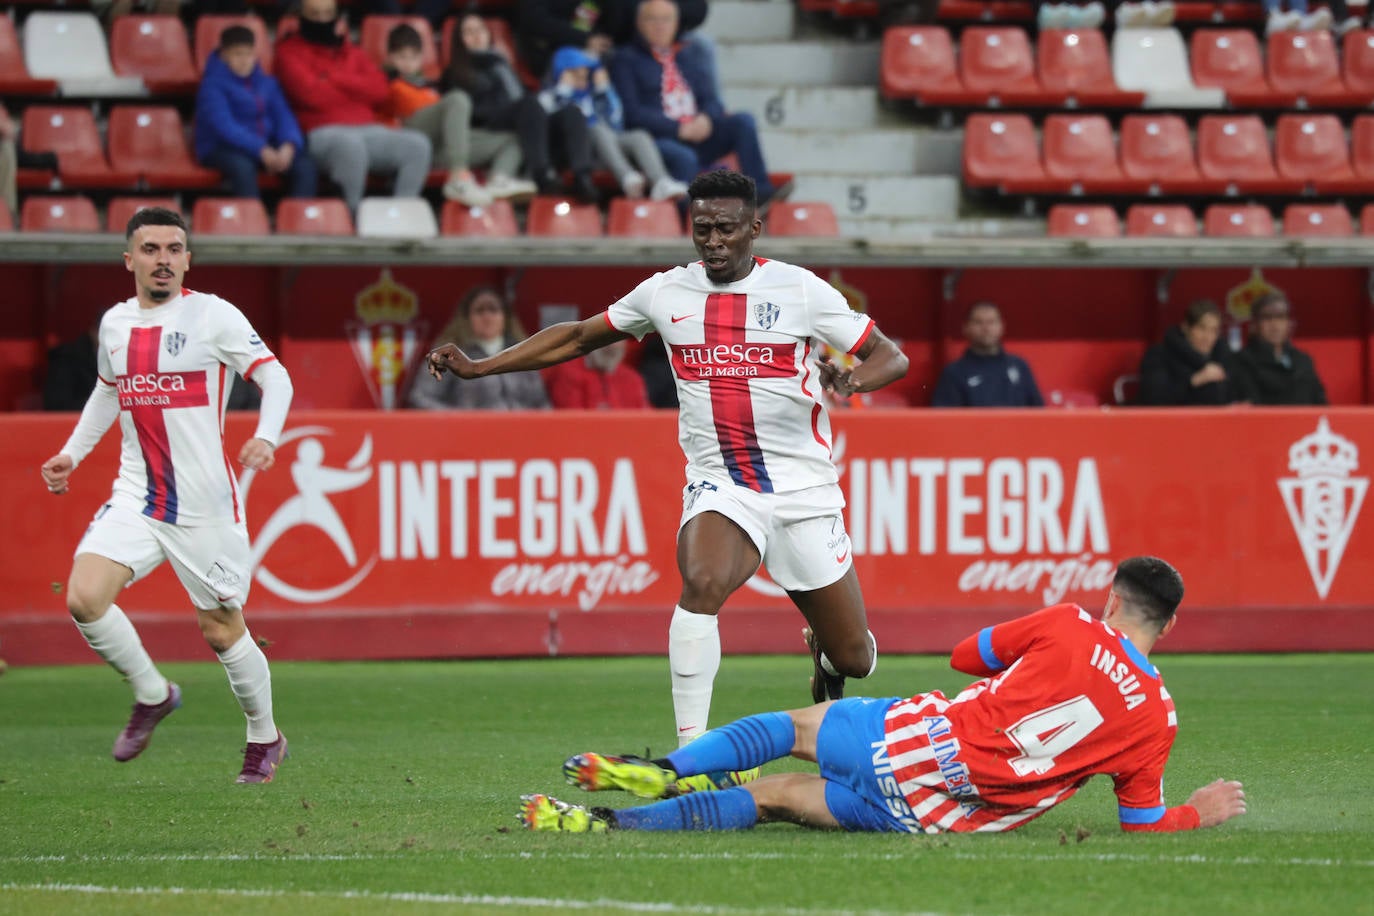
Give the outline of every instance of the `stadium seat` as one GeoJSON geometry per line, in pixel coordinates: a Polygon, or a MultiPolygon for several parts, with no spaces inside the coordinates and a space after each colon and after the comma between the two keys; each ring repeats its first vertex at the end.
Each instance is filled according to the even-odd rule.
{"type": "Polygon", "coordinates": [[[438,234],[438,227],[431,204],[423,198],[367,197],[359,205],[356,223],[358,236],[372,238],[435,238],[438,234]]]}
{"type": "MultiPolygon", "coordinates": [[[[1148,187],[1146,182],[1127,179],[1119,167],[1115,141],[1110,123],[1101,115],[1055,114],[1047,117],[1044,123],[1041,140],[1043,165],[1047,179],[1060,183],[1061,189],[1077,193],[1143,193],[1148,187]]],[[[1021,183],[1013,180],[1005,183],[1006,190],[1013,193],[1035,191],[1034,181],[1022,188],[1021,183]]]]}
{"type": "Polygon", "coordinates": [[[512,206],[508,200],[499,199],[484,207],[472,207],[453,200],[446,200],[441,215],[441,233],[446,236],[473,236],[499,238],[518,237],[519,231],[512,206]]]}
{"type": "Polygon", "coordinates": [[[1222,89],[1232,106],[1243,108],[1271,108],[1292,107],[1296,98],[1295,94],[1284,94],[1275,90],[1266,79],[1262,54],[1258,39],[1253,31],[1238,29],[1201,29],[1193,33],[1190,52],[1193,79],[1199,87],[1214,87],[1222,89]]]}
{"type": "Polygon", "coordinates": [[[95,15],[88,12],[66,12],[34,11],[25,19],[22,33],[26,67],[32,77],[57,80],[64,95],[73,96],[138,96],[144,93],[143,81],[136,77],[118,77],[113,71],[104,34],[95,15]]]}
{"type": "Polygon", "coordinates": [[[1047,227],[1048,236],[1057,237],[1072,237],[1099,238],[1116,237],[1121,235],[1120,221],[1111,206],[1100,205],[1058,204],[1051,207],[1048,214],[1047,227]]]}
{"type": "Polygon", "coordinates": [[[105,232],[124,235],[129,219],[139,210],[149,207],[160,207],[181,213],[181,209],[175,198],[167,197],[142,197],[120,196],[109,199],[106,210],[105,232]]]}
{"type": "Polygon", "coordinates": [[[308,199],[304,198],[285,198],[279,203],[276,213],[276,234],[326,236],[355,236],[355,229],[352,218],[344,201],[337,198],[308,199]]]}
{"type": "Polygon", "coordinates": [[[1096,29],[1052,29],[1040,31],[1037,47],[1037,68],[1039,81],[1044,90],[1065,94],[1067,107],[1094,108],[1139,108],[1144,100],[1144,93],[1124,91],[1116,88],[1106,43],[1101,31],[1096,29]]]}
{"type": "Polygon", "coordinates": [[[107,133],[111,166],[118,170],[138,173],[149,189],[212,189],[221,186],[222,180],[219,171],[197,165],[192,158],[187,142],[184,128],[176,109],[170,106],[155,106],[124,105],[112,107],[108,118],[107,133]]]}
{"type": "Polygon", "coordinates": [[[33,78],[29,73],[24,61],[23,51],[12,19],[8,16],[0,16],[0,97],[46,96],[56,93],[57,85],[55,80],[33,78]]]}
{"type": "Polygon", "coordinates": [[[1283,176],[1300,179],[1321,193],[1374,192],[1374,181],[1357,179],[1351,167],[1345,132],[1336,115],[1289,114],[1279,117],[1275,134],[1275,159],[1278,172],[1283,176]]]}
{"type": "Polygon", "coordinates": [[[1361,95],[1350,91],[1342,80],[1333,35],[1330,31],[1298,32],[1273,32],[1268,39],[1268,80],[1275,89],[1298,97],[1298,107],[1354,107],[1361,104],[1361,95]]]}
{"type": "Polygon", "coordinates": [[[1194,108],[1217,109],[1224,107],[1225,97],[1220,88],[1201,88],[1194,83],[1190,71],[1187,52],[1180,34],[1175,28],[1146,28],[1142,29],[1116,29],[1112,42],[1112,70],[1118,89],[1143,92],[1146,96],[1144,105],[1148,108],[1194,108]]]}
{"type": "Polygon", "coordinates": [[[836,214],[831,206],[824,202],[789,201],[776,202],[770,207],[766,222],[766,233],[773,236],[810,237],[838,237],[840,233],[836,214]]]}
{"type": "Polygon", "coordinates": [[[1364,235],[1374,235],[1374,202],[1366,205],[1361,209],[1360,220],[1360,232],[1364,235]]]}
{"type": "Polygon", "coordinates": [[[1096,393],[1083,389],[1053,389],[1046,392],[1045,401],[1045,406],[1049,408],[1070,409],[1094,409],[1102,407],[1102,400],[1096,393]]]}
{"type": "Polygon", "coordinates": [[[191,227],[197,235],[241,235],[260,236],[271,234],[267,212],[259,198],[203,197],[196,201],[192,212],[191,227]]]}
{"type": "Polygon", "coordinates": [[[1193,237],[1198,235],[1197,219],[1189,207],[1182,205],[1163,205],[1135,204],[1128,209],[1126,217],[1126,236],[1178,237],[1193,237]]]}
{"type": "Polygon", "coordinates": [[[100,227],[97,212],[91,200],[83,196],[29,196],[21,206],[20,231],[32,232],[99,233],[100,227]]]}
{"type": "MultiPolygon", "coordinates": [[[[618,197],[611,200],[608,213],[607,232],[609,236],[648,238],[680,238],[685,234],[676,204],[671,201],[632,200],[624,197],[618,197]]],[[[770,227],[772,214],[770,209],[770,227]]]]}
{"type": "Polygon", "coordinates": [[[1347,237],[1354,234],[1354,225],[1349,211],[1341,204],[1292,204],[1285,209],[1283,217],[1282,234],[1288,236],[1315,237],[1347,237]]]}
{"type": "Polygon", "coordinates": [[[367,15],[362,22],[359,46],[380,66],[385,66],[388,38],[392,29],[401,24],[411,25],[419,34],[422,45],[422,73],[427,80],[439,80],[441,69],[437,48],[429,21],[422,16],[400,15],[367,15]]]}
{"type": "Polygon", "coordinates": [[[1225,193],[1226,181],[1203,178],[1197,169],[1192,142],[1187,125],[1179,115],[1140,114],[1127,116],[1122,120],[1119,141],[1120,156],[1123,173],[1131,179],[1149,181],[1149,193],[1200,195],[1225,193]]]}
{"type": "Polygon", "coordinates": [[[1039,147],[1030,118],[1023,114],[997,114],[977,113],[969,116],[966,122],[962,158],[964,181],[970,187],[1001,187],[1006,180],[1028,181],[1045,180],[1045,175],[1040,160],[1039,147]]]}
{"type": "Polygon", "coordinates": [[[580,204],[558,196],[538,195],[531,199],[527,215],[526,234],[530,236],[557,237],[598,237],[602,235],[600,211],[594,204],[580,204]]]}
{"type": "Polygon", "coordinates": [[[1228,185],[1228,191],[1249,194],[1297,194],[1304,188],[1302,180],[1280,177],[1275,169],[1264,124],[1258,115],[1207,115],[1200,119],[1197,134],[1197,149],[1199,170],[1205,178],[1224,180],[1228,185]]]}
{"type": "Polygon", "coordinates": [[[883,96],[890,99],[913,99],[924,101],[928,94],[944,99],[963,99],[967,94],[957,74],[953,45],[948,31],[941,26],[895,26],[884,31],[880,54],[880,89],[883,96]]]}
{"type": "Polygon", "coordinates": [[[7,205],[0,201],[0,232],[11,232],[15,231],[14,218],[7,205]]]}
{"type": "Polygon", "coordinates": [[[1350,135],[1350,154],[1352,167],[1357,179],[1362,182],[1374,182],[1374,115],[1362,115],[1353,120],[1350,135]]]}
{"type": "Polygon", "coordinates": [[[1046,91],[1037,81],[1030,43],[1025,31],[1018,27],[980,27],[966,28],[960,37],[959,52],[959,74],[964,88],[977,96],[981,104],[1044,107],[1062,106],[1066,94],[1046,91]]]}
{"type": "Polygon", "coordinates": [[[1274,235],[1274,224],[1272,215],[1267,208],[1255,205],[1217,204],[1207,207],[1203,217],[1204,235],[1216,237],[1266,237],[1274,235]]]}
{"type": "Polygon", "coordinates": [[[111,64],[118,76],[140,78],[153,96],[194,94],[198,86],[199,78],[193,60],[186,30],[180,19],[170,15],[121,15],[113,20],[110,37],[111,64]]]}
{"type": "Polygon", "coordinates": [[[1349,31],[1343,38],[1341,55],[1342,77],[1346,88],[1353,93],[1358,93],[1364,100],[1374,99],[1374,30],[1361,30],[1349,31]]]}
{"type": "Polygon", "coordinates": [[[210,55],[216,52],[222,32],[229,26],[238,25],[247,27],[254,33],[257,58],[264,72],[271,74],[273,58],[273,42],[264,20],[255,14],[201,14],[196,20],[194,39],[194,50],[197,72],[202,73],[210,55]]]}
{"type": "Polygon", "coordinates": [[[58,176],[64,187],[76,189],[133,187],[137,181],[137,172],[123,169],[113,169],[102,150],[99,133],[90,107],[30,105],[23,113],[21,138],[24,148],[31,152],[54,152],[58,159],[58,176]]]}

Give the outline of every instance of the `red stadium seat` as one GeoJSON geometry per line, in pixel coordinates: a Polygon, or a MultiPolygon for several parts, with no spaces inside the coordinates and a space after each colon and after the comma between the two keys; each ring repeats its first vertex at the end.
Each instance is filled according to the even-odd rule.
{"type": "Polygon", "coordinates": [[[308,199],[304,198],[285,198],[279,203],[276,213],[276,234],[324,236],[351,236],[355,234],[353,220],[344,201],[337,198],[308,199]]]}
{"type": "Polygon", "coordinates": [[[1298,194],[1303,188],[1302,180],[1280,177],[1275,169],[1264,124],[1257,115],[1209,115],[1201,118],[1197,136],[1198,164],[1203,177],[1227,181],[1228,189],[1244,193],[1267,194],[1298,194]]]}
{"type": "Polygon", "coordinates": [[[1116,237],[1121,235],[1120,221],[1111,206],[1101,205],[1058,204],[1049,209],[1047,231],[1051,237],[1072,237],[1097,238],[1116,237]]]}
{"type": "Polygon", "coordinates": [[[1374,235],[1374,203],[1364,205],[1361,211],[1360,218],[1360,232],[1364,235],[1374,235]]]}
{"type": "Polygon", "coordinates": [[[1198,235],[1197,219],[1189,207],[1182,205],[1161,205],[1135,204],[1128,209],[1126,219],[1126,236],[1179,237],[1193,237],[1198,235]]]}
{"type": "Polygon", "coordinates": [[[1268,237],[1274,235],[1274,224],[1272,215],[1267,208],[1255,205],[1216,204],[1207,208],[1203,216],[1204,234],[1208,236],[1221,237],[1268,237]]]}
{"type": "Polygon", "coordinates": [[[51,151],[58,157],[58,176],[64,186],[71,188],[108,188],[133,187],[137,180],[137,170],[113,169],[101,148],[100,137],[91,108],[82,106],[50,106],[32,105],[24,110],[21,138],[24,148],[31,152],[51,151]]]}
{"type": "Polygon", "coordinates": [[[160,207],[181,213],[180,207],[175,198],[167,197],[137,197],[122,196],[112,198],[107,205],[106,218],[106,232],[124,235],[129,219],[139,210],[149,207],[160,207]]]}
{"type": "Polygon", "coordinates": [[[270,234],[268,215],[260,199],[256,198],[202,197],[194,205],[191,222],[193,231],[199,235],[240,235],[261,236],[270,234]]]}
{"type": "Polygon", "coordinates": [[[446,200],[441,213],[441,234],[447,236],[473,236],[499,238],[518,237],[519,231],[512,206],[508,200],[499,199],[484,207],[471,207],[454,200],[446,200]]]}
{"type": "Polygon", "coordinates": [[[1066,95],[1062,92],[1048,92],[1038,83],[1030,44],[1025,31],[1018,27],[972,27],[964,30],[960,38],[959,66],[960,78],[964,87],[989,104],[1020,105],[1040,107],[1050,107],[1062,104],[1066,95]]]}
{"type": "Polygon", "coordinates": [[[1374,30],[1353,30],[1344,36],[1341,55],[1342,75],[1345,86],[1349,91],[1360,94],[1365,100],[1374,99],[1374,30]]]}
{"type": "Polygon", "coordinates": [[[216,52],[222,32],[229,26],[240,25],[248,28],[254,33],[257,58],[264,72],[271,74],[273,58],[273,41],[265,23],[259,16],[252,14],[202,14],[196,19],[194,55],[198,72],[202,72],[210,55],[216,52]]]}
{"type": "Polygon", "coordinates": [[[1345,132],[1336,115],[1289,114],[1279,117],[1275,138],[1275,160],[1279,173],[1287,177],[1298,178],[1312,186],[1320,193],[1359,193],[1363,188],[1374,193],[1374,181],[1360,181],[1351,168],[1345,132]]]}
{"type": "Polygon", "coordinates": [[[438,53],[432,30],[428,20],[421,16],[401,15],[369,15],[363,19],[360,36],[360,47],[380,66],[385,66],[388,38],[392,29],[401,24],[411,25],[419,34],[422,46],[422,73],[427,80],[438,80],[441,70],[438,53]]]}
{"type": "Polygon", "coordinates": [[[1137,108],[1143,104],[1145,93],[1124,91],[1116,88],[1107,46],[1101,31],[1094,29],[1041,30],[1037,47],[1037,63],[1039,82],[1046,91],[1066,94],[1069,107],[1100,108],[1116,107],[1137,108]]]}
{"type": "Polygon", "coordinates": [[[1238,29],[1201,29],[1194,33],[1189,51],[1194,82],[1201,87],[1223,88],[1229,102],[1236,107],[1257,107],[1268,108],[1291,107],[1295,98],[1294,94],[1285,95],[1276,91],[1265,78],[1263,59],[1255,32],[1238,29]]]}
{"type": "Polygon", "coordinates": [[[189,95],[196,91],[199,79],[193,60],[186,30],[180,19],[171,15],[123,15],[113,18],[110,37],[110,57],[114,72],[120,76],[141,78],[152,95],[189,95]]]}
{"type": "Polygon", "coordinates": [[[0,16],[0,97],[29,96],[43,96],[55,94],[58,82],[50,79],[37,79],[30,76],[25,63],[22,47],[12,19],[8,16],[0,16]]]}
{"type": "Polygon", "coordinates": [[[15,231],[14,218],[7,205],[0,203],[0,232],[10,232],[15,231]]]}
{"type": "Polygon", "coordinates": [[[789,200],[775,203],[770,207],[766,222],[766,233],[775,236],[806,237],[836,237],[840,235],[837,217],[832,207],[826,202],[806,202],[789,200]]]}
{"type": "Polygon", "coordinates": [[[1351,163],[1357,179],[1363,181],[1374,181],[1374,115],[1363,115],[1355,118],[1352,124],[1350,138],[1350,149],[1351,163]]]}
{"type": "Polygon", "coordinates": [[[932,94],[949,99],[963,98],[966,94],[957,74],[953,45],[948,31],[941,26],[896,26],[885,31],[880,54],[880,89],[883,96],[890,99],[923,99],[932,94]]]}
{"type": "Polygon", "coordinates": [[[526,234],[532,236],[555,237],[599,237],[603,234],[599,209],[596,205],[579,203],[563,197],[540,195],[531,199],[527,215],[526,234]]]}
{"type": "Polygon", "coordinates": [[[1006,180],[1028,181],[1046,178],[1040,160],[1039,147],[1030,118],[1022,114],[995,114],[979,113],[970,115],[966,121],[963,151],[963,172],[965,183],[971,187],[1001,187],[1006,180]]]}
{"type": "MultiPolygon", "coordinates": [[[[1060,182],[1064,187],[1074,192],[1101,193],[1143,193],[1149,188],[1146,182],[1127,179],[1119,168],[1115,140],[1110,123],[1101,115],[1057,114],[1046,118],[1042,133],[1043,165],[1047,179],[1060,182]]],[[[1017,192],[1019,183],[1013,181],[1006,184],[1008,191],[1017,192]]]]}
{"type": "Polygon", "coordinates": [[[1182,118],[1176,115],[1141,114],[1128,116],[1122,119],[1119,142],[1122,171],[1129,178],[1148,181],[1151,193],[1176,194],[1215,194],[1225,192],[1225,181],[1204,179],[1198,171],[1188,127],[1182,118]]]}
{"type": "Polygon", "coordinates": [[[1273,32],[1268,39],[1268,80],[1275,89],[1299,97],[1299,107],[1354,107],[1362,103],[1360,94],[1351,92],[1342,80],[1333,35],[1328,31],[1306,32],[1273,32]]]}
{"type": "Polygon", "coordinates": [[[1284,210],[1282,234],[1288,236],[1317,237],[1347,237],[1354,234],[1354,225],[1349,211],[1341,204],[1291,204],[1284,210]]]}
{"type": "Polygon", "coordinates": [[[99,233],[100,227],[97,212],[91,200],[83,196],[30,196],[22,203],[20,227],[23,232],[99,233]]]}
{"type": "Polygon", "coordinates": [[[1046,392],[1045,406],[1049,408],[1072,409],[1095,409],[1102,407],[1102,399],[1094,392],[1084,389],[1054,389],[1046,392]]]}
{"type": "Polygon", "coordinates": [[[118,170],[139,173],[149,189],[212,189],[220,186],[222,179],[218,170],[201,167],[193,161],[187,142],[184,127],[175,108],[168,106],[149,106],[128,105],[113,107],[110,112],[107,131],[111,164],[118,170]]]}
{"type": "Polygon", "coordinates": [[[624,197],[618,197],[611,200],[608,216],[607,234],[611,236],[649,238],[680,238],[685,234],[676,204],[671,201],[632,200],[624,197]]]}

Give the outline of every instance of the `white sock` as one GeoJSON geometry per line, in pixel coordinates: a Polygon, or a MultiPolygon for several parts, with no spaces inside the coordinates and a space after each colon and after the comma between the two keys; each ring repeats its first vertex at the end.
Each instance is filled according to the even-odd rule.
{"type": "Polygon", "coordinates": [[[721,655],[718,620],[715,615],[693,613],[679,606],[674,611],[669,630],[669,655],[673,699],[679,745],[684,745],[707,730],[714,678],[719,668],[721,655]]]}
{"type": "MultiPolygon", "coordinates": [[[[870,629],[867,633],[869,640],[873,648],[873,659],[869,670],[864,676],[866,677],[872,674],[876,669],[878,652],[877,652],[876,639],[870,629]]],[[[832,676],[839,676],[839,672],[835,668],[823,651],[820,660],[822,669],[832,676]]]]}
{"type": "Polygon", "coordinates": [[[217,654],[226,671],[231,688],[247,719],[247,741],[251,743],[271,743],[277,741],[277,729],[273,720],[270,671],[266,657],[248,632],[228,650],[217,654]]]}
{"type": "Polygon", "coordinates": [[[169,695],[168,682],[157,669],[143,646],[136,630],[122,610],[112,603],[102,617],[90,623],[76,621],[76,625],[91,648],[125,678],[132,687],[136,702],[147,705],[156,705],[166,701],[169,695]]]}

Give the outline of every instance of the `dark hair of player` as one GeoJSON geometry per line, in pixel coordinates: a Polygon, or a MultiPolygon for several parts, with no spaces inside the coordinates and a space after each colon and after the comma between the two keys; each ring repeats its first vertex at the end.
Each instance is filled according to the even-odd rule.
{"type": "Polygon", "coordinates": [[[752,213],[757,209],[757,192],[754,180],[748,176],[738,172],[722,169],[705,172],[695,177],[688,186],[688,195],[690,200],[730,199],[739,199],[744,202],[746,210],[752,213]]]}
{"type": "Polygon", "coordinates": [[[189,228],[183,217],[177,212],[161,207],[146,207],[137,211],[129,220],[126,227],[126,240],[131,239],[133,234],[140,228],[147,226],[174,226],[181,229],[189,237],[189,228]]]}
{"type": "Polygon", "coordinates": [[[255,45],[255,36],[251,29],[242,25],[232,25],[225,28],[220,35],[218,49],[222,50],[245,45],[251,47],[255,45]]]}
{"type": "Polygon", "coordinates": [[[1121,599],[1142,618],[1160,630],[1172,618],[1184,595],[1184,586],[1181,575],[1168,563],[1160,558],[1144,556],[1126,559],[1118,565],[1112,587],[1121,599]]]}
{"type": "Polygon", "coordinates": [[[403,23],[397,25],[388,33],[387,50],[388,54],[404,50],[422,51],[423,47],[420,34],[413,26],[403,23]]]}

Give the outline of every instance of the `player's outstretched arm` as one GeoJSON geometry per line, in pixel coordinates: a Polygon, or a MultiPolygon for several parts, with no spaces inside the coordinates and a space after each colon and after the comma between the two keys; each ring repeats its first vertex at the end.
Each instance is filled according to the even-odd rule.
{"type": "Polygon", "coordinates": [[[1122,820],[1122,829],[1131,832],[1169,832],[1217,826],[1234,817],[1245,814],[1247,810],[1243,788],[1241,782],[1219,779],[1196,790],[1184,805],[1168,808],[1155,820],[1147,823],[1122,820]]]}
{"type": "Polygon", "coordinates": [[[114,385],[98,380],[68,441],[57,454],[48,460],[41,468],[41,473],[50,492],[57,496],[67,492],[69,477],[82,460],[88,455],[118,417],[120,411],[118,396],[114,385]]]}
{"type": "Polygon", "coordinates": [[[452,343],[443,344],[427,355],[427,369],[436,380],[446,371],[465,379],[512,372],[538,370],[570,360],[630,336],[613,328],[603,312],[584,320],[552,325],[488,358],[473,360],[452,343]]]}
{"type": "Polygon", "coordinates": [[[825,356],[820,359],[820,379],[822,387],[847,397],[853,394],[877,390],[904,376],[907,372],[909,361],[897,345],[888,338],[875,326],[856,354],[862,364],[849,371],[840,371],[825,356]]]}

